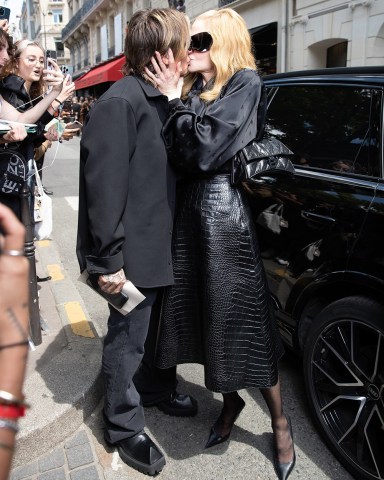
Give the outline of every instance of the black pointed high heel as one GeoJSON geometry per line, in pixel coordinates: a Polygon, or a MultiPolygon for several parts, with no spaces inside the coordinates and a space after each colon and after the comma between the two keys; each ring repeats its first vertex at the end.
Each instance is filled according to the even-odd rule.
{"type": "Polygon", "coordinates": [[[292,440],[293,454],[293,461],[286,463],[280,463],[278,460],[278,454],[277,449],[275,446],[273,461],[275,469],[277,475],[279,480],[287,480],[293,469],[295,465],[296,461],[296,457],[293,438],[293,434],[291,422],[289,416],[285,415],[288,423],[290,434],[292,440]]]}
{"type": "Polygon", "coordinates": [[[208,440],[204,448],[206,449],[227,441],[230,437],[233,426],[235,422],[239,416],[245,405],[245,402],[240,398],[242,403],[241,403],[239,407],[236,411],[234,416],[233,419],[229,433],[223,436],[215,430],[215,426],[217,422],[211,428],[208,440]]]}

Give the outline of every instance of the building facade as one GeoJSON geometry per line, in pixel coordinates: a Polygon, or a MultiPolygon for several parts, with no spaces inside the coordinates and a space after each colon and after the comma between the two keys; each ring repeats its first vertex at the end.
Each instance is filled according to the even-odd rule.
{"type": "Polygon", "coordinates": [[[20,23],[20,29],[22,38],[27,38],[31,40],[36,41],[45,49],[56,51],[58,64],[62,66],[68,67],[70,63],[70,53],[69,49],[65,48],[62,39],[62,30],[68,21],[68,6],[66,0],[26,0],[23,2],[20,23]]]}
{"type": "MultiPolygon", "coordinates": [[[[185,11],[192,21],[198,15],[210,9],[228,7],[235,9],[245,20],[252,36],[255,54],[261,71],[265,74],[284,71],[343,66],[384,65],[384,0],[185,0],[185,11]]],[[[67,0],[71,19],[62,31],[62,42],[69,48],[75,77],[83,74],[96,65],[102,65],[122,55],[126,23],[135,11],[145,8],[159,8],[178,5],[174,0],[67,0]]]]}

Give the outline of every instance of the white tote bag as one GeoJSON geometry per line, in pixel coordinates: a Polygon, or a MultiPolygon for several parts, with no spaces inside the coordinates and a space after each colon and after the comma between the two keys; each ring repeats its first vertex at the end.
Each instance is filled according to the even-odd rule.
{"type": "Polygon", "coordinates": [[[36,164],[34,161],[35,175],[35,179],[36,183],[34,193],[34,213],[35,229],[34,227],[35,238],[38,240],[43,240],[49,238],[52,232],[53,223],[52,218],[52,201],[50,197],[44,192],[43,187],[39,173],[38,173],[36,164]]]}
{"type": "Polygon", "coordinates": [[[256,222],[260,225],[276,234],[281,234],[281,227],[285,226],[283,222],[283,205],[279,204],[272,204],[258,215],[256,222]]]}

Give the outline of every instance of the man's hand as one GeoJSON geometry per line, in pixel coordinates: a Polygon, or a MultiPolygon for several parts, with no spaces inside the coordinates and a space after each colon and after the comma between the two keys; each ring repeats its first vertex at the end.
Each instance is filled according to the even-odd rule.
{"type": "Polygon", "coordinates": [[[120,293],[123,287],[126,282],[125,274],[123,269],[116,272],[111,274],[101,275],[99,276],[98,283],[101,289],[105,292],[111,294],[115,294],[120,293]]]}

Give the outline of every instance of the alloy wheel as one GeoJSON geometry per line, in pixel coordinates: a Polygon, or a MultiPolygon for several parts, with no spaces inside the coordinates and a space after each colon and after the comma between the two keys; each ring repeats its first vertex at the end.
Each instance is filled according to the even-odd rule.
{"type": "Polygon", "coordinates": [[[383,330],[367,323],[352,318],[328,322],[312,340],[311,352],[307,357],[308,363],[307,389],[316,418],[332,449],[343,462],[359,478],[384,480],[384,335],[383,330]]]}

